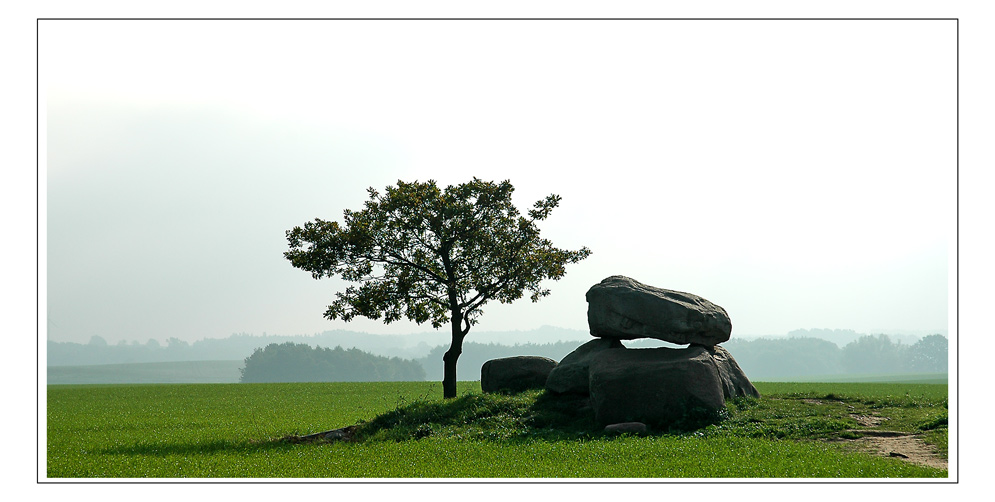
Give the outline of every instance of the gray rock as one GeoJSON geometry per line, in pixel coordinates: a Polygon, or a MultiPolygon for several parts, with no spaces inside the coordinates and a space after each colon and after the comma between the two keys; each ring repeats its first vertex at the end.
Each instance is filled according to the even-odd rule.
{"type": "Polygon", "coordinates": [[[568,354],[552,369],[545,383],[545,387],[548,391],[560,394],[569,393],[587,395],[589,391],[589,375],[588,370],[591,357],[601,351],[611,349],[624,349],[623,345],[616,339],[602,338],[589,341],[568,354]]]}
{"type": "Polygon", "coordinates": [[[519,392],[531,389],[542,389],[551,371],[556,365],[556,361],[545,357],[535,356],[516,356],[491,360],[484,363],[481,369],[481,387],[483,392],[519,392]]]}
{"type": "Polygon", "coordinates": [[[760,393],[746,376],[733,357],[726,349],[720,346],[702,347],[708,351],[716,365],[722,386],[725,399],[731,399],[737,397],[751,397],[760,398],[760,393]]]}
{"type": "Polygon", "coordinates": [[[626,422],[624,423],[612,424],[607,426],[604,428],[605,432],[618,433],[642,434],[647,432],[648,428],[645,423],[637,422],[626,422]]]}
{"type": "Polygon", "coordinates": [[[599,351],[590,361],[590,398],[597,422],[603,425],[636,421],[654,425],[671,423],[682,419],[694,408],[717,411],[725,406],[724,387],[716,364],[708,350],[700,345],[678,349],[666,348],[611,350],[599,351]]]}
{"type": "Polygon", "coordinates": [[[625,276],[612,276],[591,287],[586,294],[588,304],[588,320],[591,334],[597,337],[622,339],[653,338],[677,344],[697,344],[711,347],[730,339],[732,327],[731,320],[723,308],[701,297],[691,294],[648,286],[625,276]]]}

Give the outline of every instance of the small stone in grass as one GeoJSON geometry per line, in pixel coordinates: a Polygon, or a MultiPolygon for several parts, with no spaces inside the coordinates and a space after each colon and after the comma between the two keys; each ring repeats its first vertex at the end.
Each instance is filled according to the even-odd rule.
{"type": "Polygon", "coordinates": [[[646,424],[639,422],[627,422],[623,423],[618,423],[605,426],[604,432],[641,434],[647,432],[647,428],[646,424]]]}

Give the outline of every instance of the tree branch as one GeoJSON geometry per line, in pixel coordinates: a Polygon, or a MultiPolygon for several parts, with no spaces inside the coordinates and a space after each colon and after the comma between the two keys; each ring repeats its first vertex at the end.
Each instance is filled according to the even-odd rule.
{"type": "Polygon", "coordinates": [[[380,246],[375,254],[364,254],[361,258],[368,262],[377,263],[383,263],[403,267],[410,267],[425,274],[432,280],[441,284],[445,284],[445,280],[430,269],[418,264],[412,262],[405,257],[393,252],[386,251],[384,247],[380,246]],[[393,258],[399,261],[393,261],[389,259],[378,256],[383,255],[393,258]]]}

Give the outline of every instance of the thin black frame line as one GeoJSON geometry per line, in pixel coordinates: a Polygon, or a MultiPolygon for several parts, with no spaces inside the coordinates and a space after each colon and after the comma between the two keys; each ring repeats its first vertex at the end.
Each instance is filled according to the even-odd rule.
{"type": "MultiPolygon", "coordinates": [[[[170,21],[174,20],[205,21],[270,21],[274,20],[291,21],[329,21],[374,20],[379,21],[402,20],[426,20],[459,21],[477,20],[494,21],[516,20],[523,21],[554,21],[558,20],[579,21],[809,21],[955,21],[955,128],[956,132],[955,151],[955,197],[957,201],[955,209],[955,290],[957,294],[955,309],[955,331],[958,335],[955,347],[958,407],[960,402],[960,338],[959,334],[960,292],[960,206],[959,202],[960,132],[960,58],[959,17],[949,18],[36,18],[36,239],[36,345],[40,339],[40,192],[40,21],[91,20],[130,21],[143,20],[170,21]]],[[[255,482],[244,481],[226,482],[175,482],[167,483],[162,481],[130,482],[101,481],[95,482],[60,482],[40,480],[36,469],[36,484],[288,484],[496,484],[492,482],[449,481],[431,482],[399,481],[395,482],[374,481],[364,482],[330,481],[255,482]]],[[[951,481],[896,482],[874,481],[861,482],[801,481],[729,481],[722,484],[951,484],[951,481]]],[[[499,484],[721,484],[715,481],[627,481],[623,482],[601,481],[590,482],[576,481],[548,482],[536,481],[508,481],[499,484]]],[[[40,383],[37,379],[40,372],[40,351],[36,351],[36,396],[36,446],[40,438],[40,383]]],[[[952,484],[959,484],[960,444],[960,413],[957,418],[957,457],[958,471],[952,484]]],[[[36,450],[36,467],[40,465],[40,452],[36,450]]]]}
{"type": "MultiPolygon", "coordinates": [[[[149,485],[153,484],[174,485],[298,485],[303,484],[316,485],[321,484],[344,485],[369,485],[373,484],[384,485],[400,484],[415,485],[446,485],[451,484],[474,485],[501,485],[505,484],[518,485],[578,485],[601,484],[628,485],[632,484],[647,485],[673,484],[696,485],[748,485],[771,484],[809,485],[816,484],[847,485],[935,485],[940,484],[951,485],[957,483],[949,481],[934,481],[929,478],[903,478],[892,481],[832,481],[832,478],[821,478],[804,481],[752,481],[746,480],[722,481],[720,477],[709,481],[683,481],[678,478],[665,478],[661,481],[645,481],[646,477],[633,480],[607,481],[585,481],[592,478],[582,478],[576,481],[541,481],[548,478],[539,478],[535,481],[513,479],[496,481],[470,481],[462,479],[439,481],[414,481],[403,478],[373,478],[369,481],[357,481],[353,478],[337,482],[334,477],[327,480],[315,481],[311,478],[302,478],[302,481],[253,481],[243,480],[221,481],[160,481],[152,478],[147,481],[45,481],[37,484],[76,485],[149,485]]],[[[241,479],[262,479],[260,478],[237,478],[241,479]]]]}
{"type": "Polygon", "coordinates": [[[36,126],[36,200],[35,204],[36,212],[36,314],[36,378],[38,382],[36,386],[36,452],[36,483],[40,483],[40,454],[39,450],[40,434],[40,350],[37,349],[40,345],[40,308],[41,304],[40,291],[40,139],[41,135],[40,122],[40,21],[36,19],[36,71],[35,75],[36,81],[36,108],[35,112],[36,126]]]}
{"type": "Polygon", "coordinates": [[[85,21],[99,20],[108,21],[136,21],[141,20],[164,21],[320,21],[956,21],[960,18],[819,18],[441,18],[437,17],[417,18],[371,18],[367,17],[347,18],[196,18],[112,18],[98,17],[96,18],[37,18],[37,20],[50,21],[80,20],[85,21]]]}
{"type": "Polygon", "coordinates": [[[957,452],[956,457],[958,466],[955,483],[959,483],[960,451],[960,367],[960,334],[959,330],[960,294],[960,283],[959,279],[960,273],[960,197],[959,169],[960,165],[960,83],[959,18],[955,24],[955,56],[956,62],[955,77],[955,120],[956,130],[955,153],[956,157],[955,182],[956,199],[955,216],[955,283],[956,296],[955,307],[955,331],[957,338],[955,345],[956,379],[957,387],[956,391],[957,399],[957,452]]]}

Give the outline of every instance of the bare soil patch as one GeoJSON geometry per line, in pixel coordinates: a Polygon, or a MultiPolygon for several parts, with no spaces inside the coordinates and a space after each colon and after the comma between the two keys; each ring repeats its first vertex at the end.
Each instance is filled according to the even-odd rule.
{"type": "Polygon", "coordinates": [[[889,418],[879,416],[855,414],[851,413],[850,416],[852,418],[861,426],[866,427],[877,427],[889,418]]]}
{"type": "MultiPolygon", "coordinates": [[[[862,436],[855,439],[837,439],[853,446],[861,451],[868,453],[886,457],[897,458],[904,461],[930,467],[948,470],[948,461],[935,451],[934,447],[926,443],[915,434],[899,431],[876,429],[854,429],[849,431],[862,436]]],[[[851,413],[850,415],[861,427],[878,427],[890,418],[884,417],[851,413]]]]}
{"type": "MultiPolygon", "coordinates": [[[[870,430],[861,429],[850,431],[863,436],[855,439],[841,439],[863,451],[881,456],[897,458],[912,463],[940,469],[948,469],[948,461],[940,456],[933,447],[925,442],[914,434],[898,431],[875,429],[870,430]]],[[[884,417],[850,414],[860,425],[867,427],[876,427],[888,419],[884,417]]]]}
{"type": "MultiPolygon", "coordinates": [[[[933,450],[935,449],[914,435],[900,433],[895,435],[866,435],[861,438],[853,440],[859,448],[882,456],[898,458],[908,462],[935,468],[948,469],[948,462],[933,450]]],[[[866,434],[869,431],[860,431],[866,434]]]]}

